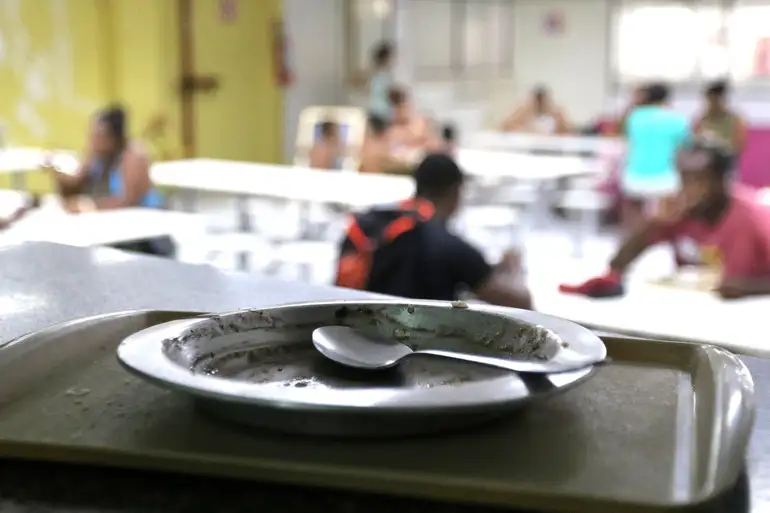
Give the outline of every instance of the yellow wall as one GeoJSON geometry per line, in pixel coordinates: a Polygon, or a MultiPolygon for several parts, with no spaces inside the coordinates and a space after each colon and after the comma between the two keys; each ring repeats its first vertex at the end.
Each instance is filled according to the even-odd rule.
{"type": "MultiPolygon", "coordinates": [[[[168,135],[163,144],[176,153],[181,149],[178,88],[180,69],[177,0],[0,0],[0,122],[7,126],[7,141],[13,145],[27,145],[57,148],[82,149],[89,120],[93,112],[109,102],[118,101],[126,106],[131,116],[131,128],[134,135],[141,133],[152,117],[162,115],[168,120],[168,135]]],[[[272,13],[279,13],[280,0],[240,0],[259,3],[272,13]]],[[[261,94],[279,95],[274,88],[261,94]]],[[[280,153],[280,136],[276,142],[276,154],[280,153]]],[[[205,40],[206,34],[196,36],[205,40]]]]}
{"type": "Polygon", "coordinates": [[[217,77],[219,85],[215,91],[197,94],[195,98],[196,122],[196,147],[198,156],[208,158],[264,162],[282,162],[283,103],[282,93],[275,84],[272,22],[280,16],[281,0],[240,0],[237,4],[237,16],[227,23],[221,20],[219,0],[193,0],[194,65],[200,75],[217,77]]]}
{"type": "Polygon", "coordinates": [[[82,146],[88,115],[110,98],[109,81],[109,56],[103,42],[104,22],[100,19],[99,0],[0,0],[0,33],[2,37],[2,48],[0,54],[0,121],[7,126],[7,139],[14,144],[29,144],[76,148],[82,146]]]}
{"type": "Polygon", "coordinates": [[[176,0],[110,0],[112,41],[114,60],[114,96],[129,109],[134,133],[139,134],[155,116],[163,116],[168,122],[167,130],[169,135],[162,141],[166,151],[172,153],[175,158],[181,158],[181,138],[179,97],[180,67],[179,32],[176,0]]]}

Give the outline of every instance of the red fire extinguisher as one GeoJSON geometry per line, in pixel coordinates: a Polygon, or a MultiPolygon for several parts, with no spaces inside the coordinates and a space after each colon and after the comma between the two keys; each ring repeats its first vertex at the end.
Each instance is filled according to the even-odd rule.
{"type": "Polygon", "coordinates": [[[273,22],[272,27],[273,48],[274,56],[274,71],[277,85],[281,87],[287,87],[293,84],[294,77],[290,62],[290,45],[284,29],[284,24],[282,20],[278,19],[273,22]]]}

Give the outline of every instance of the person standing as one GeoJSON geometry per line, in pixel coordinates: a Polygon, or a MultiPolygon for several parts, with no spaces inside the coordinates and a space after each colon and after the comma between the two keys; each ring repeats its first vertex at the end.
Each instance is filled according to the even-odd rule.
{"type": "Polygon", "coordinates": [[[731,110],[727,104],[729,89],[727,82],[723,81],[715,81],[708,86],[705,91],[706,108],[696,121],[693,128],[694,133],[705,140],[720,145],[734,157],[730,167],[733,167],[745,147],[747,135],[745,122],[741,117],[731,110]]]}
{"type": "Polygon", "coordinates": [[[679,188],[679,178],[675,164],[677,152],[690,138],[690,125],[687,117],[669,108],[670,90],[667,85],[659,83],[650,85],[647,90],[646,103],[635,108],[629,113],[625,125],[627,144],[626,164],[621,174],[621,188],[624,199],[622,216],[627,229],[634,230],[643,219],[647,208],[654,207],[658,200],[676,193],[679,188]]]}
{"type": "Polygon", "coordinates": [[[393,67],[395,59],[395,49],[391,42],[382,42],[375,48],[372,58],[373,69],[369,81],[369,88],[368,113],[386,121],[391,121],[393,116],[390,95],[394,85],[393,71],[393,67]]]}

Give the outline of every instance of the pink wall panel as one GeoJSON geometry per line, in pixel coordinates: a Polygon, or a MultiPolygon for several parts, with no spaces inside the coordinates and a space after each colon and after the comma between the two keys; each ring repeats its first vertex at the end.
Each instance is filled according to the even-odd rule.
{"type": "Polygon", "coordinates": [[[770,127],[750,127],[748,131],[748,138],[747,145],[741,157],[739,166],[740,180],[745,184],[757,187],[766,187],[770,186],[770,127]]]}

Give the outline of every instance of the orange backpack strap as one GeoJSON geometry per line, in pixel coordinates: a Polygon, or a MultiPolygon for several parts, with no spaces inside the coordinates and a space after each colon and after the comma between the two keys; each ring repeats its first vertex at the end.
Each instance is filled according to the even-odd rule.
{"type": "Polygon", "coordinates": [[[357,216],[353,216],[347,228],[345,237],[343,241],[337,268],[336,285],[341,287],[365,290],[375,253],[379,248],[389,244],[403,234],[412,230],[419,224],[427,221],[434,216],[434,207],[430,202],[424,201],[408,200],[399,204],[396,208],[375,210],[357,216]]]}
{"type": "Polygon", "coordinates": [[[346,234],[338,261],[335,285],[341,287],[361,290],[365,288],[371,266],[372,254],[372,243],[359,224],[357,218],[353,216],[346,230],[346,234]]]}

